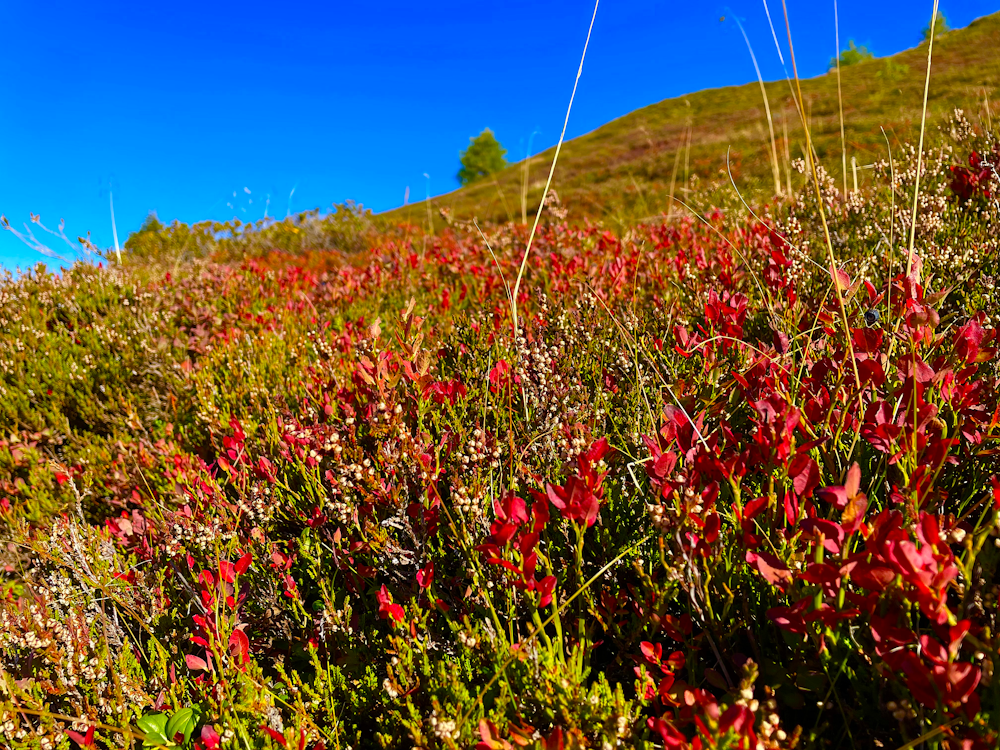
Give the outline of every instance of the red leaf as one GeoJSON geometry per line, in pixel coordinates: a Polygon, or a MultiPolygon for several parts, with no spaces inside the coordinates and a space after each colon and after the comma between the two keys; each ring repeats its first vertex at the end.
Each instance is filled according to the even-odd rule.
{"type": "Polygon", "coordinates": [[[653,644],[650,642],[644,641],[640,643],[640,649],[644,657],[651,662],[658,665],[661,663],[662,655],[662,644],[653,644]]]}
{"type": "Polygon", "coordinates": [[[202,727],[200,735],[201,742],[205,746],[206,750],[217,750],[221,745],[221,737],[212,725],[206,725],[202,727]]]}
{"type": "Polygon", "coordinates": [[[276,742],[283,747],[287,747],[287,742],[284,736],[278,732],[265,725],[261,725],[261,729],[265,732],[276,742]]]}
{"type": "Polygon", "coordinates": [[[769,497],[759,497],[748,502],[745,506],[743,516],[745,520],[751,520],[767,507],[769,501],[769,497]]]}
{"type": "Polygon", "coordinates": [[[799,497],[808,497],[819,483],[820,479],[818,465],[808,454],[800,453],[793,458],[789,465],[788,472],[793,481],[793,485],[796,493],[799,497]]]}
{"type": "Polygon", "coordinates": [[[94,734],[95,728],[94,726],[90,726],[85,736],[71,730],[66,730],[66,735],[75,742],[82,747],[92,747],[94,744],[94,734]]]}
{"type": "Polygon", "coordinates": [[[838,524],[829,520],[819,519],[806,519],[799,524],[800,528],[805,532],[817,536],[823,535],[823,545],[825,549],[833,554],[838,553],[845,538],[845,534],[843,528],[838,524]]]}
{"type": "Polygon", "coordinates": [[[185,662],[188,668],[192,671],[208,671],[208,665],[206,661],[200,657],[192,654],[185,655],[185,662]]]}
{"type": "Polygon", "coordinates": [[[746,554],[746,561],[751,564],[756,566],[761,575],[769,582],[776,585],[782,585],[790,582],[792,577],[791,570],[775,556],[769,553],[765,552],[756,553],[748,550],[746,554]]]}
{"type": "Polygon", "coordinates": [[[416,575],[416,579],[420,588],[425,589],[430,586],[434,575],[434,565],[432,560],[423,568],[419,570],[416,575]]]}
{"type": "Polygon", "coordinates": [[[240,558],[234,566],[234,570],[237,575],[243,575],[249,567],[252,562],[252,554],[248,552],[240,558]]]}
{"type": "Polygon", "coordinates": [[[219,563],[219,578],[227,583],[235,583],[235,569],[233,564],[228,561],[224,560],[219,563]]]}
{"type": "Polygon", "coordinates": [[[848,495],[844,486],[836,486],[834,487],[827,487],[817,490],[816,494],[817,498],[832,505],[839,510],[843,510],[847,506],[848,500],[848,495]]]}
{"type": "Polygon", "coordinates": [[[706,543],[712,544],[717,541],[721,527],[721,520],[718,513],[712,512],[706,516],[704,531],[704,538],[706,543]]]}
{"type": "Polygon", "coordinates": [[[858,495],[860,490],[861,472],[858,462],[854,462],[848,472],[844,487],[848,497],[852,498],[858,495]]]}
{"type": "Polygon", "coordinates": [[[393,602],[390,594],[384,583],[376,596],[379,603],[379,614],[382,619],[390,619],[398,624],[404,619],[405,613],[402,606],[393,602]]]}
{"type": "Polygon", "coordinates": [[[539,603],[540,607],[548,606],[551,602],[556,582],[556,577],[550,575],[537,582],[536,588],[541,597],[539,603]]]}
{"type": "Polygon", "coordinates": [[[556,726],[552,731],[547,738],[543,739],[543,750],[563,750],[563,733],[560,726],[556,726]]]}
{"type": "Polygon", "coordinates": [[[244,664],[248,661],[249,641],[245,633],[241,630],[237,629],[232,632],[229,641],[229,650],[230,654],[239,658],[240,664],[244,664]]]}

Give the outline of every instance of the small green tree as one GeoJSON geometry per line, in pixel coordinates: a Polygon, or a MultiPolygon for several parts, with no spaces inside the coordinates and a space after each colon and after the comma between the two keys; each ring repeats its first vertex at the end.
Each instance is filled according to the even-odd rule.
{"type": "MultiPolygon", "coordinates": [[[[850,40],[848,49],[842,51],[839,58],[840,66],[843,67],[860,63],[874,58],[874,56],[865,46],[857,47],[854,41],[850,40]]],[[[834,70],[837,66],[837,57],[830,60],[829,70],[834,70]]]]}
{"type": "Polygon", "coordinates": [[[932,24],[934,28],[933,32],[936,37],[951,30],[943,13],[939,11],[934,19],[923,28],[922,35],[925,42],[930,39],[932,31],[932,24]]]}
{"type": "Polygon", "coordinates": [[[507,163],[505,156],[507,152],[499,143],[490,129],[486,128],[477,136],[470,139],[470,146],[459,154],[462,166],[456,177],[462,185],[466,185],[497,172],[506,167],[507,163]]]}

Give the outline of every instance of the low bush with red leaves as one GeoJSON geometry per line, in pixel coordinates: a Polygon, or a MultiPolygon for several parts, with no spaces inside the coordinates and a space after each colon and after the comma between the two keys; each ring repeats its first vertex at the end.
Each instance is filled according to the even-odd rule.
{"type": "MultiPolygon", "coordinates": [[[[622,237],[597,226],[542,225],[517,299],[520,326],[513,328],[510,293],[528,236],[524,226],[453,227],[433,237],[405,225],[378,233],[360,217],[368,254],[306,215],[239,237],[246,258],[233,262],[234,242],[180,227],[146,227],[131,247],[141,262],[28,274],[0,286],[0,514],[6,540],[0,626],[0,732],[9,747],[360,748],[674,748],[996,747],[1000,730],[1000,695],[996,688],[1000,538],[1000,409],[993,281],[1000,221],[990,177],[949,168],[945,153],[995,153],[995,142],[982,135],[935,150],[909,254],[909,217],[882,191],[841,196],[826,177],[751,221],[720,213],[634,226],[622,237]],[[941,272],[961,254],[961,284],[941,272]],[[819,232],[821,211],[830,229],[830,249],[819,232]],[[179,263],[195,243],[200,259],[179,263]]],[[[905,148],[893,174],[912,174],[905,148]]]]}

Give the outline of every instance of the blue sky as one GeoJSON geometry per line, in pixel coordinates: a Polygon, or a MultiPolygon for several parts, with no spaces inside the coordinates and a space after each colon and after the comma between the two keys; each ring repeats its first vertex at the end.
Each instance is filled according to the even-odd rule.
{"type": "MultiPolygon", "coordinates": [[[[4,4],[4,44],[0,46],[0,211],[19,229],[33,211],[52,230],[64,219],[69,238],[88,233],[101,248],[113,244],[107,192],[113,189],[120,241],[154,210],[162,220],[255,219],[315,208],[352,198],[379,212],[402,204],[407,186],[411,201],[455,189],[459,152],[482,128],[491,126],[512,160],[522,158],[534,130],[533,153],[553,145],[558,137],[593,7],[591,0],[509,0],[505,2],[252,2],[57,2],[10,0],[4,4]]],[[[766,79],[783,76],[760,0],[673,3],[653,0],[603,0],[567,133],[571,138],[646,104],[692,91],[754,80],[753,67],[732,16],[742,18],[766,79]]],[[[841,0],[839,10],[842,48],[850,38],[882,56],[916,45],[931,11],[931,0],[841,0]]],[[[801,74],[819,75],[834,54],[833,0],[787,0],[801,74]]],[[[941,6],[953,27],[1000,9],[1000,0],[945,0],[941,6]]],[[[7,232],[0,232],[0,265],[11,268],[44,260],[7,232]]],[[[33,227],[52,249],[69,250],[61,241],[33,227]]],[[[780,13],[780,0],[770,0],[772,14],[780,13]]]]}

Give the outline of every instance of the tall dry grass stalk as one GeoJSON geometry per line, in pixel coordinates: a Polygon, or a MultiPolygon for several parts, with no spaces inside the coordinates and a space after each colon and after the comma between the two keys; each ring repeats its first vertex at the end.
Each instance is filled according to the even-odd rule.
{"type": "Polygon", "coordinates": [[[564,141],[569,119],[582,71],[600,0],[595,0],[595,4],[583,51],[578,69],[559,140],[557,144],[544,189],[529,236],[512,293],[512,320],[514,336],[517,337],[518,329],[517,299],[520,286],[540,219],[547,195],[549,191],[560,152],[564,141]]]}
{"type": "Polygon", "coordinates": [[[510,210],[499,182],[494,175],[493,182],[496,190],[503,206],[508,222],[513,223],[514,218],[510,210]]]}
{"type": "Polygon", "coordinates": [[[787,119],[783,105],[781,115],[783,138],[783,157],[787,183],[787,196],[793,196],[791,169],[790,148],[787,126],[787,119]]]}
{"type": "Polygon", "coordinates": [[[689,116],[685,147],[684,172],[684,183],[683,192],[687,198],[689,194],[690,162],[690,152],[693,128],[693,122],[689,116]]]}
{"type": "Polygon", "coordinates": [[[422,250],[422,258],[426,258],[427,241],[428,237],[433,235],[433,220],[429,190],[429,182],[430,178],[428,173],[422,173],[426,180],[426,186],[425,201],[427,220],[427,230],[423,237],[422,250]]]}
{"type": "Polygon", "coordinates": [[[530,160],[530,156],[527,156],[522,166],[521,185],[521,224],[527,225],[527,200],[528,184],[530,160]]]}
{"type": "Polygon", "coordinates": [[[113,204],[113,193],[109,190],[109,196],[111,219],[113,234],[114,245],[118,264],[121,265],[122,261],[117,232],[113,204]]]}
{"type": "Polygon", "coordinates": [[[907,277],[912,273],[912,265],[917,218],[920,180],[922,166],[923,147],[925,134],[927,106],[929,91],[933,50],[935,35],[935,28],[938,18],[939,0],[933,0],[933,10],[931,24],[931,32],[929,36],[921,124],[918,148],[911,221],[911,228],[908,247],[907,268],[907,277]]]}
{"type": "MultiPolygon", "coordinates": [[[[681,154],[681,145],[679,142],[675,154],[674,166],[672,171],[669,191],[668,208],[668,218],[672,216],[673,212],[673,203],[675,194],[676,180],[680,162],[681,154]]],[[[684,132],[684,139],[686,142],[687,136],[687,131],[684,132]]]]}
{"type": "Polygon", "coordinates": [[[886,286],[887,290],[886,311],[886,319],[888,320],[891,309],[892,289],[891,290],[892,269],[895,247],[895,169],[890,142],[884,128],[880,126],[887,148],[887,152],[890,171],[889,196],[890,204],[889,239],[886,263],[886,286]]]}
{"type": "Polygon", "coordinates": [[[806,139],[806,160],[812,177],[819,213],[824,234],[824,239],[828,254],[829,269],[835,291],[856,387],[860,393],[861,382],[856,359],[854,353],[852,338],[844,298],[842,284],[834,253],[821,190],[815,156],[811,139],[809,123],[802,106],[803,99],[800,79],[798,75],[786,0],[782,0],[784,16],[797,97],[806,139]]]}
{"type": "Polygon", "coordinates": [[[738,17],[734,15],[733,17],[744,39],[751,57],[760,88],[770,135],[772,173],[776,195],[782,195],[782,190],[775,134],[768,96],[755,55],[748,37],[738,17]]]}
{"type": "Polygon", "coordinates": [[[521,196],[521,206],[522,224],[527,224],[527,206],[530,165],[533,157],[531,152],[533,139],[540,131],[536,129],[529,136],[526,154],[522,167],[521,196]]]}
{"type": "MultiPolygon", "coordinates": [[[[847,156],[846,145],[841,72],[841,55],[839,39],[839,22],[838,5],[837,0],[834,0],[835,31],[836,49],[836,66],[840,132],[842,151],[842,160],[843,194],[846,201],[847,191],[847,156]]],[[[856,170],[855,172],[855,184],[856,182],[856,170]]]]}

